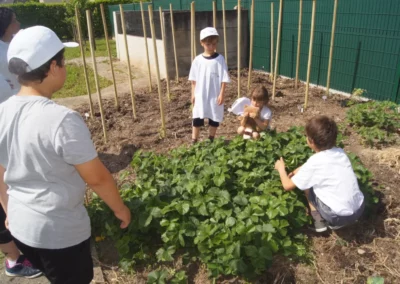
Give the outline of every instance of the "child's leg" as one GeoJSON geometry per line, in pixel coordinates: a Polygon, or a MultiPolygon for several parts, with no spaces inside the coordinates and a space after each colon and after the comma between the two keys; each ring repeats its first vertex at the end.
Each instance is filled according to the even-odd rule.
{"type": "Polygon", "coordinates": [[[210,119],[209,120],[209,138],[212,142],[214,140],[217,130],[217,129],[219,126],[219,122],[216,122],[210,119]]]}
{"type": "Polygon", "coordinates": [[[193,119],[192,127],[193,125],[192,132],[192,143],[196,143],[198,141],[200,129],[201,126],[204,126],[204,119],[196,118],[193,119]]]}
{"type": "Polygon", "coordinates": [[[327,230],[327,227],[325,221],[315,206],[316,202],[316,198],[315,194],[312,189],[307,189],[309,190],[305,190],[305,192],[308,202],[310,208],[310,212],[312,217],[314,221],[314,225],[316,232],[323,232],[327,230]]]}
{"type": "Polygon", "coordinates": [[[237,133],[240,135],[243,135],[245,130],[246,129],[242,126],[241,126],[237,129],[237,133]]]}
{"type": "Polygon", "coordinates": [[[256,131],[255,130],[252,134],[253,139],[258,140],[260,138],[260,134],[256,131]]]}

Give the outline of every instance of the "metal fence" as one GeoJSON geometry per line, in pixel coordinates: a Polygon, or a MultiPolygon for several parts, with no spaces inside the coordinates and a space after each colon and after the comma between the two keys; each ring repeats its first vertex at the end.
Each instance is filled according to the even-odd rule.
{"type": "MultiPolygon", "coordinates": [[[[366,96],[373,99],[394,101],[400,104],[400,0],[339,0],[338,7],[330,88],[350,93],[355,89],[363,89],[367,92],[366,96]]],[[[317,0],[316,16],[311,75],[310,82],[322,86],[326,85],[333,12],[334,0],[317,0]]],[[[271,2],[274,3],[274,44],[276,48],[277,31],[279,11],[279,0],[255,0],[254,52],[253,57],[253,65],[255,69],[270,72],[271,49],[271,39],[270,28],[271,2]]],[[[283,0],[282,32],[279,68],[278,74],[295,78],[299,12],[299,0],[283,0]]],[[[303,0],[301,51],[299,70],[299,76],[300,80],[306,80],[311,21],[312,0],[303,0]]],[[[172,3],[174,10],[190,10],[191,0],[154,0],[147,4],[153,4],[156,10],[160,6],[164,9],[169,9],[169,3],[172,3]]],[[[196,11],[212,10],[212,0],[197,0],[196,5],[196,11]]],[[[225,0],[225,9],[232,9],[237,5],[237,1],[225,0]]],[[[123,6],[127,10],[140,10],[140,4],[127,4],[123,6]]],[[[244,9],[250,10],[251,1],[245,0],[240,2],[244,9]]],[[[110,12],[119,10],[118,5],[108,7],[110,12]]],[[[217,0],[217,9],[222,10],[222,0],[217,0]]]]}

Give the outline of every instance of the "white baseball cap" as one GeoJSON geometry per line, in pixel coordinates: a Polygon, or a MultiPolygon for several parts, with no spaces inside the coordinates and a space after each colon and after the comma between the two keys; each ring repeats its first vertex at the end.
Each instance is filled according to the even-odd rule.
{"type": "Polygon", "coordinates": [[[210,36],[219,36],[219,35],[216,29],[212,27],[209,27],[202,29],[200,33],[200,40],[202,40],[210,36]]]}
{"type": "Polygon", "coordinates": [[[56,34],[49,28],[42,26],[34,26],[19,31],[13,38],[9,46],[7,57],[8,63],[13,58],[17,58],[23,60],[28,65],[26,68],[26,72],[30,72],[38,68],[47,62],[59,52],[66,47],[74,47],[79,46],[77,43],[73,42],[62,43],[56,34]]]}

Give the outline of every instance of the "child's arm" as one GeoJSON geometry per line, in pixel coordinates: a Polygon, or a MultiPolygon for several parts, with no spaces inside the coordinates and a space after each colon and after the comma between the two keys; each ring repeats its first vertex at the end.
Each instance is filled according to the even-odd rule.
{"type": "Polygon", "coordinates": [[[191,102],[194,106],[195,100],[195,95],[196,81],[191,81],[191,88],[192,86],[191,95],[192,93],[191,98],[191,102]]]}
{"type": "Polygon", "coordinates": [[[223,81],[221,85],[221,89],[220,93],[218,97],[218,105],[222,105],[224,102],[224,96],[226,87],[226,83],[224,82],[223,81]]]}
{"type": "Polygon", "coordinates": [[[258,118],[254,118],[255,122],[256,122],[258,127],[262,130],[264,130],[268,127],[269,123],[269,120],[261,120],[261,119],[257,117],[258,118]]]}
{"type": "Polygon", "coordinates": [[[275,169],[279,172],[281,180],[283,187],[287,192],[296,188],[296,186],[287,174],[285,167],[285,164],[283,159],[281,156],[280,160],[277,160],[275,164],[275,169]]]}
{"type": "Polygon", "coordinates": [[[289,178],[293,177],[296,173],[297,174],[301,167],[302,166],[299,167],[293,171],[288,174],[289,178]]]}
{"type": "Polygon", "coordinates": [[[0,164],[0,201],[2,208],[3,206],[4,211],[6,214],[7,216],[7,210],[8,198],[7,191],[8,187],[4,182],[4,178],[5,170],[0,164]]]}
{"type": "Polygon", "coordinates": [[[110,173],[105,167],[98,157],[92,160],[83,164],[75,165],[75,167],[83,179],[88,185],[110,208],[114,213],[117,218],[122,221],[121,228],[125,228],[129,225],[131,218],[131,214],[129,209],[123,202],[120,196],[119,192],[117,188],[114,180],[110,173]]]}

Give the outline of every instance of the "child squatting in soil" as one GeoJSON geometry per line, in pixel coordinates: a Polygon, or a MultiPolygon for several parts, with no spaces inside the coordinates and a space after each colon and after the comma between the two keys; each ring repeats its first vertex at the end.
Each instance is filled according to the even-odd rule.
{"type": "Polygon", "coordinates": [[[282,156],[275,164],[275,168],[279,173],[284,189],[288,191],[297,188],[304,190],[309,203],[311,215],[314,220],[315,232],[323,232],[327,230],[327,225],[334,230],[353,223],[361,217],[364,209],[364,197],[358,186],[358,182],[349,159],[343,149],[335,147],[338,132],[336,123],[331,119],[326,116],[316,116],[308,121],[305,128],[306,132],[308,146],[316,153],[308,159],[306,163],[288,175],[285,169],[285,164],[282,156]]]}
{"type": "Polygon", "coordinates": [[[124,205],[112,176],[99,159],[86,125],[79,113],[57,104],[51,100],[52,94],[61,89],[66,79],[66,70],[64,56],[64,45],[53,31],[43,26],[34,26],[18,32],[11,42],[8,51],[8,63],[10,71],[18,76],[21,87],[19,92],[0,105],[0,200],[8,219],[9,229],[16,245],[35,267],[42,271],[51,283],[90,283],[93,277],[93,265],[90,246],[91,227],[89,217],[84,204],[84,196],[87,184],[109,206],[121,223],[121,228],[125,228],[129,225],[131,217],[130,210],[124,205]]]}
{"type": "Polygon", "coordinates": [[[209,138],[212,142],[220,123],[222,122],[224,113],[224,99],[226,83],[230,82],[227,66],[224,57],[215,51],[217,46],[219,36],[217,30],[211,27],[208,27],[200,31],[200,39],[204,52],[194,59],[190,70],[189,79],[192,83],[192,92],[191,101],[193,106],[192,139],[192,143],[196,143],[199,137],[200,127],[204,126],[204,119],[207,118],[209,125],[209,138]]]}
{"type": "MultiPolygon", "coordinates": [[[[252,117],[256,123],[260,131],[266,131],[269,127],[270,121],[272,117],[272,111],[268,108],[269,98],[268,90],[263,86],[258,86],[252,91],[251,98],[251,105],[260,109],[258,117],[252,117]]],[[[249,132],[250,131],[244,128],[246,127],[240,126],[236,132],[241,135],[245,134],[255,139],[260,139],[260,133],[254,130],[249,132]]],[[[234,104],[230,110],[231,112],[235,109],[244,109],[244,105],[248,104],[249,98],[239,98],[234,104]]],[[[251,116],[251,114],[247,113],[243,113],[242,116],[251,116]]]]}

